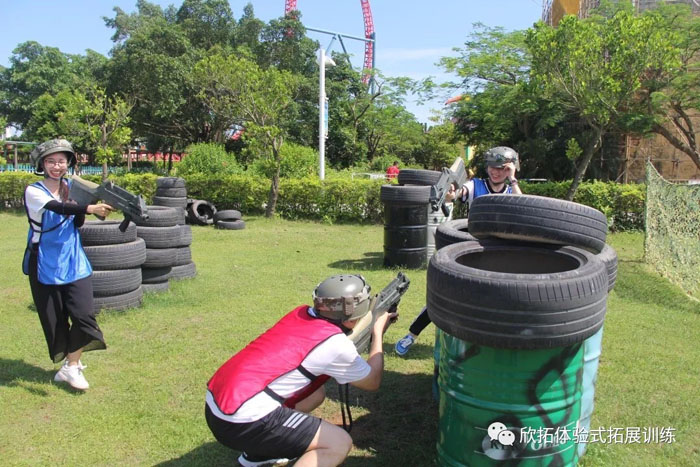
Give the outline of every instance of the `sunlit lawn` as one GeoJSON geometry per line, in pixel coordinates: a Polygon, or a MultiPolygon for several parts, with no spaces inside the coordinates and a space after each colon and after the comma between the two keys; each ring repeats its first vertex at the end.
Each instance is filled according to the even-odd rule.
{"type": "MultiPolygon", "coordinates": [[[[292,308],[310,301],[311,291],[324,277],[343,272],[361,272],[378,292],[397,272],[382,267],[383,226],[329,225],[248,217],[245,231],[216,230],[211,227],[193,227],[193,258],[199,271],[196,278],[171,284],[171,291],[147,296],[142,307],[125,312],[104,312],[98,318],[110,348],[84,355],[91,389],[82,395],[50,382],[57,367],[50,362],[38,320],[32,308],[28,283],[19,266],[26,236],[26,220],[22,214],[1,213],[0,269],[2,273],[0,321],[0,459],[1,465],[235,465],[236,453],[216,444],[203,418],[205,383],[220,364],[292,308]]],[[[587,466],[660,465],[700,465],[700,307],[642,264],[642,234],[617,234],[608,239],[621,256],[618,283],[609,299],[592,426],[610,427],[674,427],[676,436],[673,444],[591,444],[582,464],[587,466]]],[[[406,271],[412,284],[401,305],[401,319],[387,333],[385,344],[387,372],[380,392],[367,394],[352,389],[355,446],[345,466],[411,466],[434,465],[438,410],[430,392],[433,370],[432,325],[405,359],[392,355],[393,343],[403,335],[425,300],[426,275],[424,270],[406,271]]],[[[340,423],[335,385],[328,384],[329,399],[316,413],[340,423]]]]}

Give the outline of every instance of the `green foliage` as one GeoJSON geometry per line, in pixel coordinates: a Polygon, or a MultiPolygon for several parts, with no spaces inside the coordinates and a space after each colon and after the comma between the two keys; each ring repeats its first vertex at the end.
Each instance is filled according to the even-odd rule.
{"type": "MultiPolygon", "coordinates": [[[[598,209],[605,214],[608,219],[608,226],[611,231],[643,230],[644,226],[645,200],[645,184],[622,184],[611,182],[592,181],[581,183],[573,201],[598,209]]],[[[522,180],[521,187],[524,194],[544,196],[561,199],[565,199],[572,181],[539,183],[529,183],[522,180]]]]}
{"type": "Polygon", "coordinates": [[[192,174],[221,175],[229,175],[241,172],[241,170],[234,155],[227,152],[222,144],[211,143],[197,143],[187,147],[185,151],[186,155],[178,165],[176,171],[178,176],[184,176],[192,174]]]}
{"type": "MultiPolygon", "coordinates": [[[[281,155],[280,172],[279,174],[281,178],[302,178],[316,174],[318,171],[318,154],[314,149],[289,142],[283,145],[280,150],[281,155]]],[[[273,176],[276,169],[274,162],[268,158],[257,158],[253,163],[251,171],[255,174],[264,176],[269,179],[273,176]]]]}
{"type": "Polygon", "coordinates": [[[25,187],[30,184],[42,179],[42,178],[33,174],[24,172],[0,172],[0,206],[16,208],[22,206],[24,202],[23,199],[25,187]]]}
{"type": "Polygon", "coordinates": [[[402,160],[394,155],[387,154],[380,157],[375,158],[369,163],[368,170],[361,170],[359,171],[380,172],[385,172],[388,167],[392,165],[394,161],[398,161],[400,169],[403,165],[402,160]]]}
{"type": "Polygon", "coordinates": [[[567,145],[566,154],[567,158],[572,161],[576,161],[582,154],[583,152],[578,142],[575,138],[571,138],[567,141],[567,145]]]}
{"type": "Polygon", "coordinates": [[[292,219],[315,219],[330,223],[345,222],[363,223],[367,222],[374,223],[381,222],[383,215],[383,205],[379,198],[379,189],[384,182],[380,180],[359,180],[335,179],[322,181],[316,177],[309,177],[305,179],[282,179],[280,185],[280,197],[278,201],[278,212],[282,217],[292,219]]]}
{"type": "Polygon", "coordinates": [[[230,175],[226,176],[216,175],[193,174],[185,177],[189,197],[196,199],[204,199],[210,201],[219,209],[235,209],[248,214],[261,214],[264,210],[264,205],[269,189],[265,178],[247,175],[230,175]]]}
{"type": "MultiPolygon", "coordinates": [[[[383,218],[383,205],[379,198],[381,184],[386,183],[384,179],[353,179],[345,172],[332,172],[330,177],[322,181],[315,176],[300,178],[281,178],[277,211],[282,218],[318,220],[330,223],[381,223],[383,218]]],[[[247,174],[199,174],[184,175],[189,198],[209,200],[219,209],[236,209],[246,214],[260,214],[264,212],[269,193],[266,177],[247,174]]],[[[597,209],[607,214],[611,231],[642,230],[644,225],[645,185],[594,181],[582,183],[574,201],[597,209]]],[[[27,184],[39,179],[35,175],[19,172],[0,173],[0,203],[16,206],[21,205],[23,192],[27,184]]],[[[150,202],[155,191],[157,174],[125,174],[111,176],[115,183],[137,194],[141,194],[150,202]]],[[[522,179],[521,188],[525,194],[529,194],[564,199],[571,182],[528,183],[522,179]]],[[[100,175],[82,177],[100,183],[100,175]]]]}

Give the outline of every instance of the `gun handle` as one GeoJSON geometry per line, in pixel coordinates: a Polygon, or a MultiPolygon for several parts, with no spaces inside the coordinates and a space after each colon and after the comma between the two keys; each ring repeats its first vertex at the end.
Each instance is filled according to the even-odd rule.
{"type": "Polygon", "coordinates": [[[445,217],[449,217],[451,210],[447,207],[445,203],[444,202],[441,206],[441,209],[445,217]]]}
{"type": "Polygon", "coordinates": [[[125,217],[119,226],[119,229],[122,233],[125,232],[129,225],[129,224],[131,221],[130,217],[126,216],[125,217]]]}

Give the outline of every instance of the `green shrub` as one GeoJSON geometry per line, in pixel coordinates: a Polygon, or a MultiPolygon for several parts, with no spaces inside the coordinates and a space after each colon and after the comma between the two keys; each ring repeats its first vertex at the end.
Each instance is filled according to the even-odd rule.
{"type": "Polygon", "coordinates": [[[223,145],[219,145],[212,143],[196,143],[187,147],[185,156],[182,161],[177,164],[176,171],[177,175],[182,177],[187,175],[194,174],[227,175],[240,173],[241,170],[234,155],[227,152],[223,145]]]}
{"type": "MultiPolygon", "coordinates": [[[[614,231],[642,230],[644,226],[644,215],[646,188],[644,184],[622,184],[611,182],[592,181],[581,183],[575,195],[574,201],[597,209],[604,213],[608,219],[609,230],[614,231]]],[[[564,199],[571,183],[567,181],[562,182],[530,183],[523,181],[521,187],[522,193],[564,199]]]]}
{"type": "MultiPolygon", "coordinates": [[[[341,177],[334,177],[321,181],[315,175],[302,178],[281,178],[277,214],[286,219],[304,219],[328,222],[381,223],[383,215],[383,205],[379,199],[380,187],[386,181],[341,177]]],[[[269,181],[266,177],[243,174],[223,175],[192,174],[185,176],[188,197],[210,201],[219,209],[236,209],[246,214],[263,214],[268,199],[269,181]]],[[[593,207],[605,213],[609,220],[609,228],[613,231],[644,229],[645,184],[624,184],[597,182],[582,182],[574,201],[593,207]]],[[[24,187],[40,178],[30,173],[18,172],[0,172],[0,201],[4,207],[17,207],[22,206],[24,187]]],[[[118,185],[134,193],[142,194],[149,204],[155,191],[157,174],[125,174],[109,177],[118,185]]],[[[571,182],[529,183],[522,181],[523,193],[563,199],[571,182]]],[[[99,184],[100,175],[82,177],[99,184]]]]}
{"type": "Polygon", "coordinates": [[[23,198],[25,187],[41,179],[41,177],[28,172],[0,172],[0,199],[1,207],[16,208],[23,206],[24,203],[23,198]]]}
{"type": "MultiPolygon", "coordinates": [[[[280,178],[302,178],[312,176],[318,173],[318,154],[314,149],[293,143],[284,143],[281,148],[281,155],[280,178]]],[[[268,157],[260,157],[253,162],[250,170],[254,175],[263,176],[270,180],[272,178],[274,167],[272,159],[268,157]]]]}

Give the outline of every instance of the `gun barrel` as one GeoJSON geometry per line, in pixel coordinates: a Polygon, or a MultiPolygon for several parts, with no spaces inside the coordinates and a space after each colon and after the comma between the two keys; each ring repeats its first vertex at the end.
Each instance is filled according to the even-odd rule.
{"type": "Polygon", "coordinates": [[[378,295],[376,304],[374,310],[376,312],[382,312],[387,310],[399,302],[402,296],[406,291],[410,284],[410,280],[401,272],[399,272],[396,278],[391,281],[378,295]]]}

